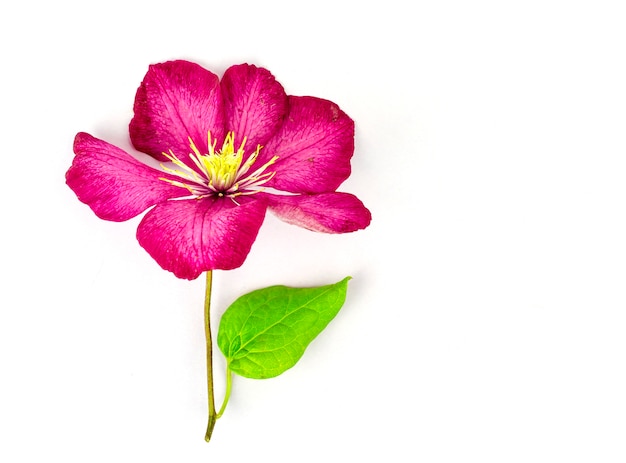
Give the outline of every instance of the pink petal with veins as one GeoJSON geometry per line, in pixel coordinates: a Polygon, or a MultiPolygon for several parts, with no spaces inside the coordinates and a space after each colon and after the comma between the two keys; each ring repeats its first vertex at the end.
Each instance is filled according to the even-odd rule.
{"type": "Polygon", "coordinates": [[[254,151],[259,144],[263,146],[280,127],[287,111],[287,97],[282,86],[268,70],[247,64],[231,66],[225,73],[221,82],[221,87],[224,103],[227,130],[235,132],[235,146],[239,146],[244,136],[247,136],[246,150],[248,154],[254,151]]]}
{"type": "Polygon", "coordinates": [[[74,143],[75,159],[66,174],[66,182],[80,200],[90,206],[97,216],[103,219],[113,221],[125,221],[139,214],[154,205],[170,198],[186,196],[190,193],[184,188],[176,187],[160,179],[171,177],[138,161],[121,149],[85,133],[77,133],[74,143]]]}
{"type": "Polygon", "coordinates": [[[322,193],[334,191],[351,173],[350,160],[354,150],[354,122],[335,104],[327,100],[311,97],[299,97],[289,96],[289,111],[282,127],[263,149],[257,163],[263,163],[274,155],[279,157],[272,169],[277,172],[275,176],[267,185],[280,190],[297,193],[322,193]]]}
{"type": "Polygon", "coordinates": [[[371,218],[371,213],[356,196],[346,193],[335,192],[331,193],[308,195],[275,195],[265,194],[270,210],[284,221],[313,231],[329,233],[346,233],[366,228],[370,224],[371,218]]]}
{"type": "Polygon", "coordinates": [[[238,197],[239,206],[227,197],[208,197],[206,198],[168,201],[158,205],[145,215],[138,227],[137,238],[141,246],[166,270],[173,272],[179,278],[196,279],[202,272],[215,269],[229,270],[241,266],[249,252],[265,216],[266,205],[262,198],[238,197]]]}
{"type": "Polygon", "coordinates": [[[134,109],[135,114],[129,126],[131,139],[135,148],[162,161],[168,160],[161,154],[170,150],[180,159],[187,162],[190,151],[189,136],[201,152],[206,154],[208,131],[221,145],[224,135],[224,119],[223,106],[218,76],[194,63],[180,60],[151,65],[136,94],[134,109]]]}

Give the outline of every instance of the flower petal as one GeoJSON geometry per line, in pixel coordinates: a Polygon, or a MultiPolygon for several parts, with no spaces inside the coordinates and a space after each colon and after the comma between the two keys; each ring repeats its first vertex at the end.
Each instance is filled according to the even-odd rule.
{"type": "Polygon", "coordinates": [[[315,195],[275,195],[265,194],[270,210],[282,220],[288,223],[294,224],[313,231],[329,233],[346,233],[366,228],[370,224],[371,218],[371,213],[356,196],[346,193],[335,192],[315,195]]]}
{"type": "Polygon", "coordinates": [[[151,65],[136,94],[134,109],[135,114],[129,126],[132,143],[138,150],[151,155],[159,160],[166,160],[162,153],[171,151],[183,161],[187,161],[190,151],[189,136],[202,153],[207,153],[208,132],[221,143],[224,136],[224,119],[222,97],[219,88],[219,80],[216,75],[194,63],[179,60],[151,65]]]}
{"type": "Polygon", "coordinates": [[[351,173],[350,160],[354,150],[354,122],[335,104],[330,101],[312,97],[299,97],[289,96],[289,112],[282,127],[261,152],[263,158],[259,157],[256,163],[262,163],[275,155],[280,156],[273,167],[277,174],[267,185],[280,190],[299,193],[321,193],[334,191],[351,173]]]}
{"type": "Polygon", "coordinates": [[[141,246],[166,270],[173,272],[179,278],[196,279],[202,272],[215,269],[229,270],[241,266],[249,252],[265,216],[266,204],[261,198],[237,197],[238,205],[228,198],[206,197],[207,198],[169,201],[158,205],[146,214],[139,225],[137,232],[137,238],[141,246]]]}
{"type": "Polygon", "coordinates": [[[238,147],[245,135],[247,137],[246,148],[247,153],[253,152],[259,144],[263,146],[280,127],[287,111],[287,97],[282,86],[268,70],[247,64],[243,64],[229,67],[222,78],[221,87],[223,95],[227,129],[235,133],[235,143],[238,147]]]}
{"type": "Polygon", "coordinates": [[[74,144],[75,159],[66,174],[66,182],[80,200],[90,206],[97,216],[103,219],[113,221],[125,221],[139,214],[151,206],[171,198],[190,195],[187,190],[172,185],[160,179],[169,176],[138,161],[121,149],[85,133],[77,133],[74,144]]]}

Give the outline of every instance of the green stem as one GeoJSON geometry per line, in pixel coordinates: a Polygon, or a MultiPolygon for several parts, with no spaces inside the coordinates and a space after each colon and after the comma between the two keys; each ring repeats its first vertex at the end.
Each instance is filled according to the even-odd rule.
{"type": "Polygon", "coordinates": [[[207,379],[208,397],[208,423],[205,438],[206,443],[210,441],[217,419],[223,415],[231,394],[232,382],[232,374],[228,365],[226,371],[226,389],[224,399],[221,407],[218,413],[216,413],[215,405],[212,356],[212,339],[210,321],[211,289],[212,291],[212,271],[207,271],[206,276],[206,284],[204,310],[204,317],[206,344],[207,379]]]}
{"type": "Polygon", "coordinates": [[[225,410],[231,394],[232,382],[232,373],[228,365],[226,371],[226,389],[224,399],[221,408],[217,414],[216,419],[221,417],[225,410]]]}
{"type": "Polygon", "coordinates": [[[206,284],[204,310],[204,319],[206,343],[207,382],[208,392],[208,423],[204,441],[209,442],[218,416],[216,415],[214,397],[213,375],[212,358],[212,340],[210,322],[210,306],[212,283],[212,271],[207,271],[206,276],[206,284]]]}

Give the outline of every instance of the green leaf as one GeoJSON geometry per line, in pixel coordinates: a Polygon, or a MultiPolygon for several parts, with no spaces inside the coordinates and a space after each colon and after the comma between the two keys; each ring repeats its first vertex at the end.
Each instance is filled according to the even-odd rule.
{"type": "Polygon", "coordinates": [[[217,342],[220,349],[225,356],[231,371],[245,377],[259,379],[274,377],[279,375],[296,364],[309,344],[328,324],[335,317],[345,300],[348,280],[352,277],[347,277],[338,283],[326,286],[307,288],[294,288],[283,286],[274,286],[254,291],[239,298],[225,311],[220,322],[217,342]]]}

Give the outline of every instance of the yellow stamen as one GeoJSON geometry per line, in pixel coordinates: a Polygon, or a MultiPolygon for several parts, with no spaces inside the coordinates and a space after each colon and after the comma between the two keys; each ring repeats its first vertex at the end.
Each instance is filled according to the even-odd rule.
{"type": "Polygon", "coordinates": [[[238,149],[235,149],[235,137],[233,132],[228,132],[220,150],[216,150],[217,140],[212,138],[209,131],[207,142],[208,154],[201,153],[190,137],[189,144],[191,151],[189,158],[193,164],[192,166],[182,161],[171,151],[162,154],[177,168],[168,167],[161,164],[164,171],[185,181],[162,178],[163,180],[175,186],[186,188],[189,192],[197,197],[203,197],[212,195],[227,196],[232,199],[237,196],[255,194],[262,190],[261,186],[273,178],[276,172],[266,172],[267,168],[276,162],[279,156],[275,156],[251,174],[246,175],[257,159],[262,148],[260,144],[242,165],[247,137],[244,137],[238,149]]]}

